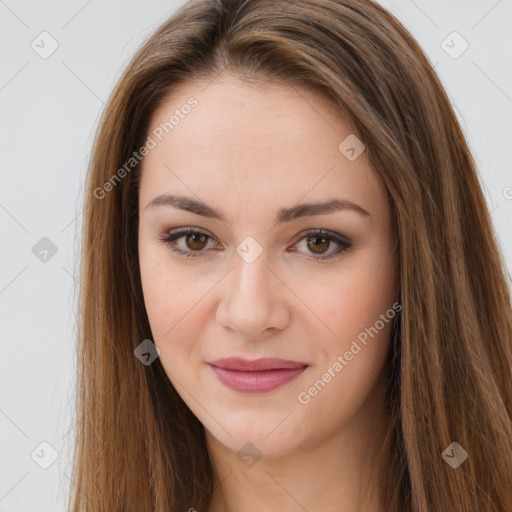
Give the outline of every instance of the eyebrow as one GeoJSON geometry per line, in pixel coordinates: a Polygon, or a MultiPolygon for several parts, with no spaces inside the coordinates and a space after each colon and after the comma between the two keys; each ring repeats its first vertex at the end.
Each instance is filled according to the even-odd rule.
{"type": "MultiPolygon", "coordinates": [[[[275,224],[289,222],[301,217],[325,214],[346,210],[356,212],[361,215],[371,217],[370,213],[358,205],[347,200],[341,199],[333,199],[325,202],[300,204],[292,207],[279,210],[275,217],[275,224]]],[[[186,196],[172,195],[164,194],[156,197],[149,201],[145,208],[147,210],[162,206],[175,207],[205,217],[219,220],[223,222],[227,222],[225,216],[218,210],[209,206],[203,202],[186,196]]]]}

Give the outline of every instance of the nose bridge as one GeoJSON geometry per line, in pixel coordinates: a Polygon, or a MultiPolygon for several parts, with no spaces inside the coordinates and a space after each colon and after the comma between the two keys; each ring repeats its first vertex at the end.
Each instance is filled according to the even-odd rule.
{"type": "Polygon", "coordinates": [[[257,249],[251,241],[246,242],[242,242],[237,249],[237,255],[235,259],[233,272],[231,277],[232,283],[231,296],[236,295],[238,301],[248,301],[254,307],[264,307],[267,302],[272,300],[269,287],[272,275],[270,271],[267,251],[257,249]]]}
{"type": "Polygon", "coordinates": [[[287,318],[286,309],[280,298],[276,295],[278,289],[273,282],[276,278],[271,271],[267,252],[253,240],[244,240],[237,248],[237,253],[234,257],[234,265],[228,277],[224,296],[221,301],[217,315],[217,319],[222,326],[232,328],[245,337],[255,338],[266,329],[274,327],[282,328],[287,318]]]}
{"type": "Polygon", "coordinates": [[[245,294],[253,292],[259,295],[263,290],[265,286],[268,286],[271,273],[268,267],[269,263],[269,249],[264,247],[264,242],[262,241],[264,234],[256,235],[259,241],[253,236],[249,235],[244,237],[235,249],[233,274],[232,278],[236,281],[234,285],[239,291],[245,294]]]}

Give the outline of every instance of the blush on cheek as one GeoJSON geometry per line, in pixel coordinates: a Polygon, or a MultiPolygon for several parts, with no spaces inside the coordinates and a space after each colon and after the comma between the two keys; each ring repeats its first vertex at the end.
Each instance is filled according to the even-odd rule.
{"type": "Polygon", "coordinates": [[[195,339],[198,337],[197,326],[200,322],[195,320],[197,314],[200,314],[200,309],[195,309],[199,306],[193,307],[197,301],[188,301],[182,297],[173,296],[171,300],[167,295],[149,295],[146,301],[146,309],[152,332],[156,342],[163,347],[173,344],[178,344],[181,346],[188,344],[193,344],[195,339]]]}

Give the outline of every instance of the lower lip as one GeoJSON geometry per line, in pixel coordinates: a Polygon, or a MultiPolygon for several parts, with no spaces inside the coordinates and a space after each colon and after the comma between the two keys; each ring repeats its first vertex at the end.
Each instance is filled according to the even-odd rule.
{"type": "Polygon", "coordinates": [[[291,369],[280,369],[261,371],[246,371],[230,370],[210,365],[220,381],[229,388],[236,391],[246,393],[262,393],[269,392],[282,386],[293,380],[301,374],[308,366],[291,369]]]}

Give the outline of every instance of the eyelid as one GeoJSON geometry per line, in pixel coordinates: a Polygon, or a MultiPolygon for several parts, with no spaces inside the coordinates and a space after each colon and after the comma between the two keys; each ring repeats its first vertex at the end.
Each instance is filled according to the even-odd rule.
{"type": "Polygon", "coordinates": [[[180,228],[172,229],[164,232],[162,236],[158,238],[158,240],[166,243],[171,236],[176,236],[176,240],[183,236],[189,233],[200,234],[208,237],[213,240],[217,240],[215,236],[210,233],[202,228],[194,226],[187,226],[180,228]]]}
{"type": "Polygon", "coordinates": [[[306,237],[311,236],[321,236],[325,235],[327,238],[331,238],[340,243],[348,246],[352,246],[352,241],[343,235],[338,233],[327,230],[323,228],[311,228],[298,233],[292,240],[292,242],[296,242],[301,240],[306,237]]]}

